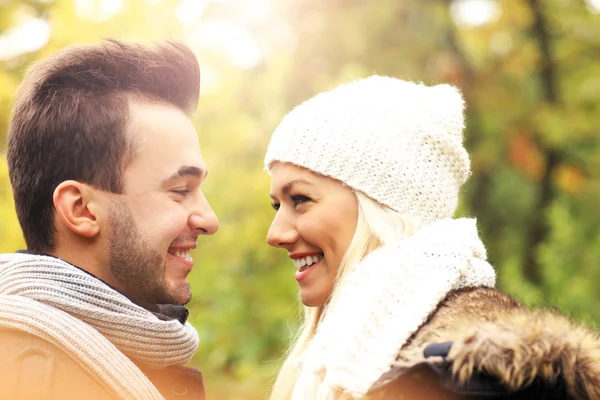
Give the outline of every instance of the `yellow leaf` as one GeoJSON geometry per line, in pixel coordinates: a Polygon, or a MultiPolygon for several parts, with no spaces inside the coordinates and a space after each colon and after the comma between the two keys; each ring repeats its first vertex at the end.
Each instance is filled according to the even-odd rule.
{"type": "Polygon", "coordinates": [[[570,165],[560,165],[555,172],[553,177],[558,187],[562,190],[568,193],[576,193],[580,191],[582,187],[586,180],[586,178],[583,173],[580,169],[574,166],[570,165]]]}

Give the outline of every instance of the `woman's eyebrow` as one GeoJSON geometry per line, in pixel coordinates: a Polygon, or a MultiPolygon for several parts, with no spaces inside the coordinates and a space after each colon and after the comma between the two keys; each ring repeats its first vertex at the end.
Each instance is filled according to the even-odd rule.
{"type": "Polygon", "coordinates": [[[287,195],[290,191],[292,187],[296,184],[301,183],[312,185],[312,183],[304,179],[300,178],[301,179],[296,179],[289,182],[285,185],[283,186],[282,191],[283,193],[287,195]]]}
{"type": "MultiPolygon", "coordinates": [[[[304,179],[300,178],[291,181],[284,185],[281,190],[283,194],[288,195],[291,190],[291,189],[295,184],[302,183],[310,185],[312,185],[312,183],[304,179]]],[[[273,199],[275,199],[275,196],[271,193],[268,195],[273,199]]]]}

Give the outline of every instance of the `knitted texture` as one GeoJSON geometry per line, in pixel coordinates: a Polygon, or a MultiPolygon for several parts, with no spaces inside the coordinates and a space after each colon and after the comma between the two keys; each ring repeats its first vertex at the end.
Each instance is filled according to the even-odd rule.
{"type": "Polygon", "coordinates": [[[464,123],[463,114],[464,102],[458,89],[448,85],[426,86],[389,77],[374,76],[340,86],[332,91],[319,94],[299,105],[284,118],[273,134],[265,158],[265,167],[269,171],[274,161],[291,163],[338,180],[398,212],[412,215],[424,224],[439,219],[452,217],[457,205],[460,186],[466,181],[470,172],[469,157],[462,144],[464,123]]]}
{"type": "Polygon", "coordinates": [[[0,294],[0,329],[8,328],[26,332],[42,338],[56,346],[70,356],[90,374],[96,378],[116,399],[131,400],[164,400],[163,397],[147,378],[131,361],[103,336],[92,327],[64,312],[25,297],[0,294]]]}
{"type": "Polygon", "coordinates": [[[188,363],[198,346],[198,334],[190,324],[182,325],[178,320],[164,321],[159,319],[149,311],[137,305],[99,280],[63,261],[52,257],[23,254],[0,254],[0,303],[6,304],[20,303],[18,308],[6,308],[0,305],[0,326],[21,326],[27,331],[58,345],[80,362],[96,372],[97,376],[120,394],[120,398],[160,398],[157,392],[149,396],[125,395],[117,381],[134,382],[134,386],[141,381],[151,385],[139,370],[127,357],[155,369],[188,363]],[[104,368],[115,363],[122,368],[104,368]]]}
{"type": "Polygon", "coordinates": [[[300,374],[291,399],[321,399],[317,393],[306,393],[305,388],[310,388],[315,375],[321,377],[324,387],[332,392],[341,391],[357,399],[365,395],[374,382],[390,369],[399,351],[426,320],[450,291],[466,287],[495,286],[495,272],[486,259],[486,251],[477,233],[475,219],[444,219],[422,227],[413,235],[402,240],[395,246],[382,248],[370,254],[356,266],[341,285],[338,296],[329,306],[312,340],[297,363],[300,374]]]}

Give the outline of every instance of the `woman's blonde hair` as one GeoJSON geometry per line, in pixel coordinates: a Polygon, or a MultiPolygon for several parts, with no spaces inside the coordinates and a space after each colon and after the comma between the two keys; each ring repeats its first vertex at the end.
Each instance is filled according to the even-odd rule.
{"type": "MultiPolygon", "coordinates": [[[[346,277],[367,254],[381,247],[394,244],[399,240],[414,233],[417,228],[417,221],[409,216],[401,214],[389,208],[378,203],[363,193],[355,190],[358,206],[358,216],[356,230],[352,240],[339,266],[335,285],[329,300],[325,305],[318,307],[304,307],[304,321],[301,329],[289,351],[286,359],[282,366],[274,384],[270,400],[288,400],[292,398],[310,398],[316,400],[315,395],[319,392],[320,380],[316,379],[307,386],[295,387],[300,373],[295,367],[294,362],[305,350],[316,331],[317,326],[327,311],[337,300],[338,289],[346,277]]],[[[336,399],[340,397],[330,394],[322,398],[331,399],[336,399]]]]}

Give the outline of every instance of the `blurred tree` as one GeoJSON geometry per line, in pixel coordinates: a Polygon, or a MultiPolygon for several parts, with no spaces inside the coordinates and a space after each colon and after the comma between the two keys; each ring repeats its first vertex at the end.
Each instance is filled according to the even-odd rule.
{"type": "MultiPolygon", "coordinates": [[[[194,254],[197,264],[191,276],[193,291],[191,321],[200,331],[201,345],[193,362],[205,371],[211,399],[264,398],[296,323],[299,309],[292,265],[282,252],[268,247],[264,238],[274,213],[269,206],[269,179],[261,163],[271,132],[284,114],[300,101],[343,82],[375,73],[431,83],[449,82],[461,87],[467,102],[466,144],[472,156],[473,175],[465,188],[459,214],[476,216],[491,260],[498,270],[498,286],[529,304],[551,305],[593,324],[600,322],[600,207],[596,206],[600,195],[600,76],[597,71],[600,60],[600,8],[590,0],[442,0],[425,2],[416,0],[329,0],[253,0],[187,1],[171,0],[31,0],[26,2],[4,1],[0,8],[0,135],[5,136],[12,97],[23,69],[31,62],[69,44],[97,41],[104,37],[148,41],[170,37],[185,41],[198,53],[202,72],[202,93],[195,122],[210,173],[204,189],[222,225],[216,236],[203,238],[194,254]],[[48,42],[37,50],[7,56],[9,34],[32,17],[48,24],[48,42]]],[[[0,252],[13,251],[24,246],[14,212],[5,162],[0,162],[0,252]]]]}

